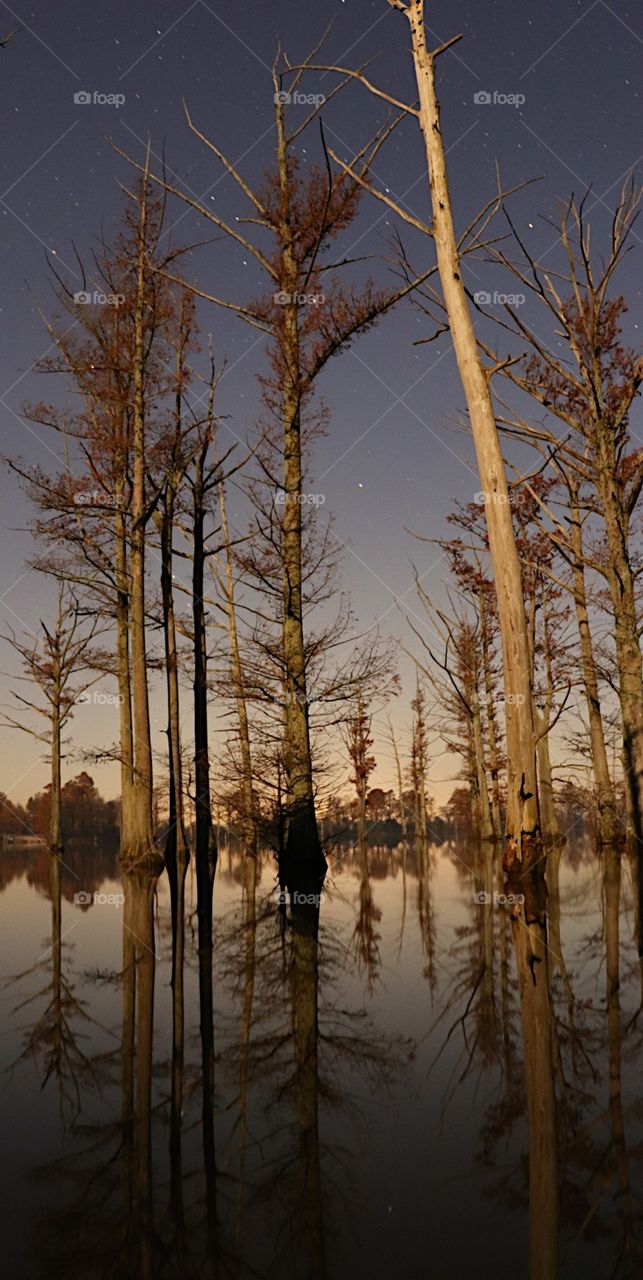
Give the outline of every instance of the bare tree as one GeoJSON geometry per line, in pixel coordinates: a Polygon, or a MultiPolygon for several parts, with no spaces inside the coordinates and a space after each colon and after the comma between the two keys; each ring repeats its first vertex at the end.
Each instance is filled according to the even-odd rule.
{"type": "MultiPolygon", "coordinates": [[[[462,37],[455,36],[434,50],[428,48],[424,12],[424,0],[387,0],[409,20],[413,61],[419,96],[419,108],[402,103],[368,81],[362,72],[335,66],[325,68],[352,78],[418,121],[424,140],[432,206],[431,226],[408,214],[396,201],[361,178],[362,184],[406,221],[434,239],[443,300],[431,299],[447,315],[439,330],[450,329],[473,436],[482,488],[486,496],[485,510],[494,575],[498,593],[498,616],[502,642],[506,708],[508,785],[506,863],[528,863],[540,857],[540,822],[528,642],[520,566],[508,500],[508,486],[489,382],[499,365],[486,365],[480,355],[461,268],[462,256],[474,246],[480,249],[480,238],[501,201],[501,192],[485,206],[459,238],[455,229],[435,81],[436,60],[462,37]]],[[[342,171],[355,178],[354,165],[342,164],[342,171]]]]}
{"type": "Polygon", "coordinates": [[[40,621],[41,635],[32,637],[30,641],[19,639],[12,630],[5,638],[23,662],[25,673],[17,679],[36,685],[41,699],[35,700],[13,690],[11,695],[23,712],[32,713],[40,719],[32,724],[7,713],[3,715],[3,722],[8,726],[25,732],[36,740],[48,746],[51,769],[48,843],[51,859],[60,860],[64,848],[61,813],[63,734],[77,703],[98,677],[94,673],[78,685],[71,684],[75,675],[90,665],[91,647],[99,625],[95,620],[87,628],[77,600],[69,589],[59,585],[55,619],[53,625],[40,621]],[[46,727],[36,727],[44,718],[46,727]]]}
{"type": "Polygon", "coordinates": [[[272,72],[275,128],[274,162],[262,189],[255,191],[214,143],[202,134],[188,115],[189,126],[234,180],[249,208],[248,215],[229,225],[214,210],[168,182],[163,174],[152,176],[164,191],[178,197],[219,229],[233,244],[252,256],[267,281],[269,292],[258,300],[242,303],[214,295],[194,284],[195,293],[234,313],[268,337],[271,370],[264,382],[264,397],[269,419],[263,438],[277,455],[275,468],[263,460],[273,499],[283,493],[280,517],[281,599],[280,617],[285,690],[284,723],[284,760],[287,789],[287,832],[285,857],[306,857],[323,869],[323,857],[316,823],[304,625],[302,525],[303,445],[311,416],[310,404],[319,378],[329,361],[415,287],[417,279],[392,289],[376,289],[370,280],[360,288],[345,286],[339,277],[352,258],[325,264],[323,256],[356,215],[360,194],[360,181],[398,120],[387,126],[353,158],[359,175],[332,174],[325,148],[322,166],[309,166],[305,178],[299,170],[295,143],[319,115],[320,104],[302,122],[290,128],[287,105],[305,70],[275,65],[272,72]],[[283,75],[288,76],[289,92],[282,91],[283,75]]]}

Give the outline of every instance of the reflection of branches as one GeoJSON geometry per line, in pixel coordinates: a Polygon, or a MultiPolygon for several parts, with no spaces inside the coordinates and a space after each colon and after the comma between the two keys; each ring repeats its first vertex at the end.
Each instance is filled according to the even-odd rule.
{"type": "Polygon", "coordinates": [[[329,1110],[343,1112],[354,1124],[360,1120],[355,1107],[356,1081],[367,1079],[379,1098],[403,1063],[395,1042],[375,1031],[365,1010],[344,1009],[337,989],[354,946],[335,928],[322,924],[319,939],[313,926],[297,920],[296,911],[278,913],[271,893],[258,898],[253,915],[234,909],[227,920],[218,947],[218,960],[239,1012],[243,1035],[229,1034],[219,1058],[220,1070],[246,1092],[238,1101],[247,1108],[249,1092],[262,1091],[262,1107],[253,1110],[252,1134],[239,1108],[231,1122],[226,1151],[230,1162],[236,1141],[240,1146],[239,1167],[244,1167],[249,1193],[243,1206],[245,1217],[269,1203],[275,1256],[283,1257],[294,1274],[305,1257],[308,1276],[325,1276],[324,1220],[337,1193],[336,1178],[346,1174],[346,1150],[324,1141],[321,1117],[329,1110]],[[252,1017],[248,1028],[247,1005],[250,953],[254,964],[252,1017]],[[248,928],[255,944],[249,949],[248,928]]]}
{"type": "Polygon", "coordinates": [[[381,911],[374,903],[368,865],[368,851],[366,841],[362,839],[359,846],[360,882],[359,893],[359,907],[351,944],[359,968],[365,972],[369,992],[372,992],[380,962],[380,935],[375,927],[382,917],[381,911]]]}

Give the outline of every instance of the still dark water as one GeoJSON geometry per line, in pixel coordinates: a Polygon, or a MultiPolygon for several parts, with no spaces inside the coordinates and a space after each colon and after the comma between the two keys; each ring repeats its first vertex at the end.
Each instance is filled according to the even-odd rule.
{"type": "Polygon", "coordinates": [[[530,962],[544,994],[551,1049],[543,1075],[543,1021],[527,1037],[533,1070],[526,1070],[520,959],[507,904],[474,901],[474,892],[503,886],[467,847],[356,851],[331,858],[316,931],[291,927],[279,904],[274,861],[264,855],[253,894],[238,850],[221,849],[214,884],[212,1045],[199,972],[193,870],[187,871],[184,963],[172,968],[177,949],[167,876],[139,870],[121,879],[116,854],[68,850],[62,886],[60,969],[55,966],[47,850],[0,850],[3,1159],[0,1165],[3,1276],[10,1280],[50,1280],[54,1277],[261,1277],[342,1280],[423,1277],[546,1276],[539,1250],[553,1223],[529,1221],[529,1195],[546,1185],[557,1152],[558,1267],[560,1277],[643,1277],[641,1202],[643,1015],[628,859],[609,865],[584,844],[565,849],[547,906],[545,951],[530,962]]]}

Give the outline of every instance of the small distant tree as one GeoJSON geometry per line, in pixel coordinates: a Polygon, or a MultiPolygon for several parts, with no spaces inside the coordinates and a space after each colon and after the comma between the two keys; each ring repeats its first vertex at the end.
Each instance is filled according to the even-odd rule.
{"type": "Polygon", "coordinates": [[[346,729],[346,742],[352,768],[351,781],[355,787],[357,796],[358,827],[360,844],[364,844],[366,840],[366,802],[369,778],[376,766],[376,761],[371,752],[374,740],[371,734],[372,717],[367,710],[362,692],[358,690],[353,714],[349,720],[346,729]]]}
{"type": "Polygon", "coordinates": [[[40,633],[28,641],[19,639],[11,629],[4,638],[22,660],[24,672],[17,680],[35,686],[37,693],[35,699],[11,689],[11,695],[23,715],[25,711],[37,718],[32,724],[7,713],[2,716],[5,725],[26,733],[49,748],[51,774],[48,837],[49,850],[53,859],[59,860],[63,852],[61,767],[63,750],[63,733],[81,696],[98,678],[94,671],[89,678],[74,685],[72,681],[78,672],[87,668],[97,627],[96,620],[86,627],[77,601],[69,589],[59,586],[54,624],[40,623],[40,633]]]}

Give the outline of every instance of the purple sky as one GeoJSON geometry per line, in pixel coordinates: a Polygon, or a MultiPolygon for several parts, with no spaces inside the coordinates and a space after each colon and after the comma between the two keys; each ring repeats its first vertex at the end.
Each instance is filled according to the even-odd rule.
{"type": "MultiPolygon", "coordinates": [[[[186,99],[195,123],[235,161],[249,182],[258,179],[271,154],[272,98],[270,68],[279,40],[295,63],[334,21],[323,60],[356,66],[376,57],[369,75],[398,97],[414,98],[406,22],[382,0],[273,0],[272,4],[163,0],[135,5],[115,0],[104,11],[76,0],[9,5],[1,2],[3,35],[23,27],[0,53],[3,136],[0,208],[3,217],[0,370],[2,449],[56,468],[57,441],[20,418],[24,402],[46,394],[33,365],[48,347],[36,306],[52,307],[46,257],[52,254],[73,281],[76,266],[72,244],[86,257],[101,226],[109,239],[132,173],[107,139],[139,160],[147,133],[157,156],[164,148],[169,171],[229,219],[239,210],[233,185],[187,127],[180,103],[186,99]],[[120,106],[74,103],[80,91],[126,97],[120,106]]],[[[593,187],[588,203],[597,238],[605,233],[621,183],[640,163],[641,16],[634,4],[554,0],[524,6],[508,0],[472,5],[441,1],[426,7],[435,44],[462,30],[465,39],[442,62],[440,94],[456,216],[461,227],[492,192],[498,161],[505,186],[539,175],[543,180],[514,199],[514,217],[531,248],[556,266],[555,202],[593,187]],[[479,93],[525,97],[520,104],[475,102],[479,93]]],[[[398,637],[406,632],[395,599],[415,608],[410,562],[415,559],[427,589],[440,599],[445,571],[436,548],[415,542],[404,527],[431,537],[441,536],[454,499],[470,502],[479,488],[469,439],[455,428],[462,399],[449,339],[413,347],[428,325],[407,305],[328,368],[322,390],[332,412],[328,433],[316,450],[311,487],[323,494],[344,551],[344,581],[362,626],[380,619],[383,630],[398,637]]],[[[47,607],[48,587],[23,567],[30,548],[27,505],[13,477],[3,476],[1,597],[4,626],[32,628],[47,607]]],[[[262,344],[251,330],[204,305],[201,322],[229,363],[219,406],[233,433],[243,440],[258,409],[255,375],[265,366],[262,344]]],[[[376,179],[418,216],[426,218],[428,203],[422,146],[411,121],[399,130],[375,163],[376,179]]],[[[385,120],[388,108],[356,87],[329,105],[326,133],[333,148],[346,157],[385,120]]],[[[252,266],[220,242],[199,252],[193,267],[203,285],[243,301],[256,289],[252,266]]],[[[47,780],[29,739],[0,730],[4,766],[0,789],[21,800],[47,780]]],[[[392,222],[381,203],[366,200],[347,243],[360,252],[385,253],[392,222]]],[[[81,746],[113,738],[117,721],[103,708],[95,718],[87,708],[76,716],[73,739],[81,746]]],[[[203,226],[179,204],[170,204],[167,217],[176,238],[204,239],[203,226]]],[[[620,282],[630,301],[633,324],[640,320],[639,238],[629,277],[620,282]]],[[[470,288],[504,287],[489,266],[473,263],[466,280],[470,288]]],[[[430,261],[431,246],[404,234],[418,264],[430,261]]],[[[93,771],[108,794],[116,790],[115,770],[93,771]]],[[[402,657],[406,702],[410,695],[411,663],[402,657]]],[[[301,162],[319,158],[313,133],[301,162]]],[[[453,766],[439,761],[432,776],[448,778],[453,766]]],[[[391,780],[384,751],[377,782],[391,780]]],[[[309,86],[328,93],[332,77],[309,86]]],[[[7,650],[0,665],[10,671],[14,660],[7,650]]],[[[395,718],[402,727],[407,714],[401,702],[395,718]]],[[[157,731],[165,719],[159,702],[157,731]]]]}

